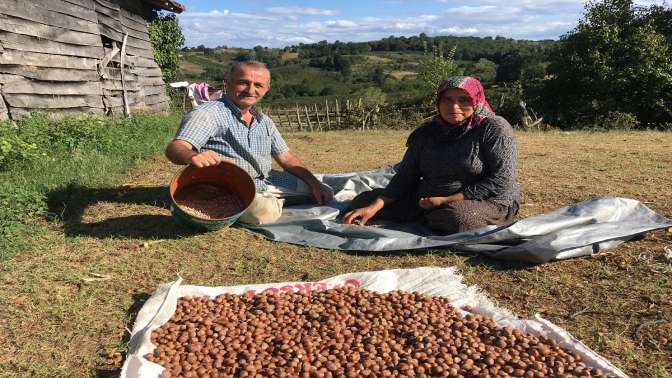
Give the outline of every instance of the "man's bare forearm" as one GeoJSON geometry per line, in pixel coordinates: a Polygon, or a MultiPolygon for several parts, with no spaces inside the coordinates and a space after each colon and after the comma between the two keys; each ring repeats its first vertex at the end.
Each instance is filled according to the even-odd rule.
{"type": "Polygon", "coordinates": [[[182,165],[186,165],[191,163],[191,158],[198,153],[194,151],[191,146],[188,142],[177,140],[173,140],[167,147],[165,151],[165,155],[172,163],[182,165]]]}

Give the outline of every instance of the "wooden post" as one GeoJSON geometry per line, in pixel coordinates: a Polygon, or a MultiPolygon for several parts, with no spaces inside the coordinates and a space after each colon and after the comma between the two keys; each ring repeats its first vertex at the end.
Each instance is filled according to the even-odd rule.
{"type": "Polygon", "coordinates": [[[285,127],[284,126],[282,122],[282,120],[278,110],[276,108],[275,110],[275,121],[277,125],[281,128],[285,127]]]}
{"type": "Polygon", "coordinates": [[[329,113],[329,107],[328,100],[325,100],[325,111],[326,115],[327,129],[329,130],[331,129],[331,125],[329,113]]]}
{"type": "Polygon", "coordinates": [[[308,109],[306,105],[304,105],[305,114],[306,116],[310,131],[311,132],[313,132],[313,127],[309,114],[308,109]]]}
{"type": "Polygon", "coordinates": [[[294,127],[293,123],[291,119],[291,113],[286,109],[284,109],[283,112],[285,115],[291,129],[294,129],[294,127]]]}
{"type": "Polygon", "coordinates": [[[340,128],[341,124],[340,107],[338,100],[337,98],[335,101],[335,110],[337,118],[337,121],[336,121],[339,128],[340,128]]]}
{"type": "Polygon", "coordinates": [[[301,131],[303,131],[303,126],[301,121],[300,114],[299,110],[298,103],[296,103],[296,112],[297,120],[300,132],[301,131]]]}
{"type": "Polygon", "coordinates": [[[317,120],[318,126],[318,130],[321,131],[322,131],[322,123],[319,116],[319,112],[317,104],[314,104],[315,115],[317,120]]]}
{"type": "Polygon", "coordinates": [[[128,101],[126,85],[125,80],[125,62],[126,48],[128,36],[128,32],[124,36],[121,49],[120,56],[120,67],[121,71],[120,72],[122,88],[122,97],[124,110],[124,114],[126,117],[130,117],[130,105],[128,101]]]}

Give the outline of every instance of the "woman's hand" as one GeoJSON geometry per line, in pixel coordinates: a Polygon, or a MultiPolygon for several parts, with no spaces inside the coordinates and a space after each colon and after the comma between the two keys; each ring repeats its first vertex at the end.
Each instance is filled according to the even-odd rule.
{"type": "Polygon", "coordinates": [[[441,207],[451,202],[465,200],[464,194],[460,192],[450,196],[444,197],[423,197],[419,199],[418,205],[422,208],[426,210],[430,210],[432,209],[441,207]]]}
{"type": "Polygon", "coordinates": [[[370,206],[356,209],[346,213],[343,219],[343,223],[348,224],[366,225],[366,224],[380,209],[372,205],[368,205],[370,206]]]}

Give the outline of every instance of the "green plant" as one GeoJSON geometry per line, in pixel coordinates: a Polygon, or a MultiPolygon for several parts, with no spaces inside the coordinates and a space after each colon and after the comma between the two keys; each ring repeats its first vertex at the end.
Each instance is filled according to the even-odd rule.
{"type": "Polygon", "coordinates": [[[626,113],[617,111],[610,111],[605,114],[597,116],[594,121],[591,128],[596,129],[609,129],[627,131],[637,129],[640,124],[636,116],[630,113],[626,113]]]}
{"type": "Polygon", "coordinates": [[[421,60],[421,67],[418,78],[424,91],[424,103],[430,105],[434,103],[438,87],[441,82],[449,77],[461,74],[461,71],[454,59],[455,52],[457,46],[455,46],[444,55],[443,51],[439,48],[435,48],[430,52],[425,54],[421,60]]]}
{"type": "Polygon", "coordinates": [[[174,14],[160,14],[148,22],[149,35],[154,51],[154,59],[162,70],[164,81],[169,82],[176,80],[179,69],[179,49],[184,45],[185,39],[177,18],[174,14]]]}

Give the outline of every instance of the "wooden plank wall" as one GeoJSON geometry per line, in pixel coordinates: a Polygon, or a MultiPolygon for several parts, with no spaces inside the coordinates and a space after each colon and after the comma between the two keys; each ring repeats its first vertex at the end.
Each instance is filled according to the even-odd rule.
{"type": "Polygon", "coordinates": [[[114,59],[108,59],[105,67],[99,67],[115,42],[120,49],[124,35],[128,33],[124,69],[127,93],[131,110],[158,111],[167,109],[168,103],[160,68],[153,59],[153,53],[145,21],[137,12],[141,2],[133,2],[132,12],[120,7],[120,3],[129,4],[123,0],[7,0],[1,0],[0,5],[0,119],[17,119],[36,111],[51,113],[120,113],[123,108],[120,61],[118,53],[114,59]]]}
{"type": "MultiPolygon", "coordinates": [[[[133,11],[129,11],[119,1],[107,0],[93,0],[100,28],[100,34],[114,42],[121,51],[124,36],[128,35],[125,49],[126,53],[124,64],[125,87],[131,111],[154,111],[167,109],[169,100],[165,93],[165,84],[162,79],[161,71],[153,58],[153,52],[146,23],[142,17],[133,11]]],[[[123,113],[123,94],[121,81],[120,54],[116,55],[103,70],[103,101],[106,107],[114,113],[123,113]]],[[[108,54],[111,50],[105,50],[108,54]]]]}

